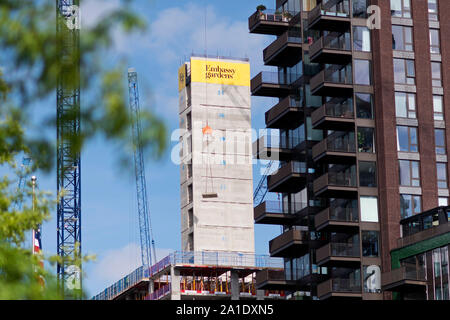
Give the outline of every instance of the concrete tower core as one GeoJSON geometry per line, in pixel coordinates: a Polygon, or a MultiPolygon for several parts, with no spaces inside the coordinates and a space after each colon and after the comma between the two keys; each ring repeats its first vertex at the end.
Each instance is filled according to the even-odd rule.
{"type": "Polygon", "coordinates": [[[227,252],[254,253],[253,189],[252,174],[252,152],[250,80],[250,66],[247,59],[212,58],[201,56],[192,56],[190,60],[179,68],[179,97],[180,137],[181,231],[182,251],[222,251],[227,252]]]}

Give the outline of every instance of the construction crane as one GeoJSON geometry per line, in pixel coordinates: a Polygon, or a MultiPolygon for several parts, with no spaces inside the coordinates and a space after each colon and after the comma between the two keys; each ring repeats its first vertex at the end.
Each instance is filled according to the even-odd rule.
{"type": "Polygon", "coordinates": [[[257,187],[254,192],[253,199],[254,205],[256,206],[262,203],[263,202],[268,191],[267,184],[267,177],[269,174],[271,170],[275,160],[271,160],[266,169],[259,182],[257,187]]]}
{"type": "Polygon", "coordinates": [[[61,260],[57,265],[57,275],[59,288],[64,296],[70,298],[80,298],[82,286],[81,275],[81,163],[80,151],[76,149],[76,142],[80,136],[80,57],[79,42],[80,36],[79,27],[73,24],[73,20],[78,18],[79,0],[56,0],[57,34],[59,58],[59,67],[57,80],[57,193],[59,197],[57,205],[57,253],[61,260]]]}
{"type": "Polygon", "coordinates": [[[151,251],[153,251],[153,262],[156,263],[156,258],[155,243],[152,230],[150,216],[149,207],[147,197],[147,192],[145,172],[144,160],[141,136],[140,111],[137,73],[133,67],[128,70],[129,100],[130,109],[133,118],[132,125],[132,137],[134,153],[134,160],[136,183],[138,214],[140,234],[141,256],[143,266],[148,266],[153,265],[151,251]],[[152,249],[150,246],[151,242],[152,249]]]}
{"type": "MultiPolygon", "coordinates": [[[[23,194],[23,193],[26,183],[28,175],[29,175],[28,168],[29,167],[31,162],[31,158],[27,157],[23,157],[22,160],[21,169],[19,175],[19,180],[17,190],[17,194],[23,194]]],[[[20,210],[22,209],[23,199],[18,197],[14,203],[14,209],[16,210],[20,210]]]]}

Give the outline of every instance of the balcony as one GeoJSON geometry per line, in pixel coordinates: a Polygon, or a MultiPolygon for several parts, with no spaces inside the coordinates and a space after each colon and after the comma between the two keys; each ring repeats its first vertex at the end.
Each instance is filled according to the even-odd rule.
{"type": "Polygon", "coordinates": [[[268,135],[268,134],[261,137],[253,143],[253,148],[254,158],[258,159],[273,160],[279,160],[284,161],[292,159],[293,152],[292,147],[284,140],[280,140],[280,135],[268,135]]]}
{"type": "Polygon", "coordinates": [[[306,163],[294,161],[290,161],[282,166],[277,172],[267,177],[267,184],[269,192],[279,192],[294,193],[299,191],[305,186],[307,177],[307,172],[306,163]]]}
{"type": "Polygon", "coordinates": [[[312,124],[314,129],[337,130],[349,130],[355,127],[355,118],[353,104],[353,99],[333,99],[323,105],[312,113],[311,118],[312,124]]]}
{"type": "Polygon", "coordinates": [[[296,283],[292,280],[286,280],[285,274],[284,270],[277,270],[266,269],[259,271],[256,275],[256,286],[258,290],[284,290],[295,289],[296,283]]]}
{"type": "Polygon", "coordinates": [[[427,283],[424,269],[418,269],[414,266],[410,267],[405,266],[398,268],[382,274],[382,291],[391,291],[407,293],[419,291],[425,292],[426,287],[427,283]]]}
{"type": "Polygon", "coordinates": [[[333,278],[321,283],[317,287],[317,295],[320,300],[331,299],[329,298],[348,299],[362,299],[361,284],[357,281],[350,279],[333,278]]]}
{"type": "Polygon", "coordinates": [[[355,136],[354,132],[344,132],[336,131],[317,144],[313,146],[312,151],[312,155],[313,161],[319,162],[345,164],[352,163],[356,163],[356,149],[355,136]]]}
{"type": "Polygon", "coordinates": [[[288,95],[290,91],[290,87],[287,80],[279,78],[278,72],[261,72],[251,80],[251,91],[253,96],[279,97],[284,97],[288,95]]]}
{"type": "Polygon", "coordinates": [[[333,65],[321,71],[310,79],[311,94],[315,95],[333,97],[351,97],[353,93],[353,86],[351,66],[350,64],[345,66],[333,65]]]}
{"type": "Polygon", "coordinates": [[[265,120],[267,128],[277,128],[294,129],[298,127],[303,121],[303,109],[299,100],[297,100],[292,96],[288,96],[282,100],[277,104],[265,113],[265,120]]]}
{"type": "Polygon", "coordinates": [[[281,12],[273,10],[265,10],[263,11],[257,11],[249,17],[249,27],[250,33],[272,35],[280,35],[288,30],[290,20],[298,13],[296,12],[289,12],[287,11],[281,12]]]}
{"type": "Polygon", "coordinates": [[[299,257],[306,253],[309,247],[308,244],[308,233],[304,231],[292,229],[285,232],[279,236],[275,238],[269,242],[269,252],[272,257],[299,257]]]}
{"type": "Polygon", "coordinates": [[[339,34],[333,33],[322,37],[317,40],[309,47],[310,61],[316,63],[339,64],[346,64],[351,62],[352,58],[350,35],[349,33],[339,34]]]}
{"type": "Polygon", "coordinates": [[[347,2],[347,9],[349,6],[348,1],[328,1],[332,5],[328,6],[325,4],[318,4],[314,9],[309,12],[308,21],[308,29],[325,30],[337,30],[341,31],[350,30],[350,16],[348,12],[342,7],[336,11],[335,7],[329,8],[334,5],[338,2],[340,3],[347,2]]]}
{"type": "Polygon", "coordinates": [[[360,264],[360,252],[359,241],[357,245],[349,243],[340,243],[332,242],[320,248],[316,252],[316,260],[318,266],[354,266],[360,264]]]}
{"type": "Polygon", "coordinates": [[[280,201],[265,201],[254,208],[254,217],[255,223],[259,224],[280,225],[292,225],[298,217],[296,214],[296,208],[302,209],[306,207],[307,203],[288,203],[285,205],[280,201]]]}
{"type": "Polygon", "coordinates": [[[357,232],[359,226],[358,219],[358,210],[357,206],[351,206],[353,201],[347,201],[350,203],[343,204],[346,206],[332,207],[327,208],[319,213],[315,217],[315,226],[317,231],[340,232],[348,233],[352,233],[357,232]]]}
{"type": "Polygon", "coordinates": [[[314,180],[313,187],[314,195],[317,196],[329,198],[353,198],[357,196],[356,171],[356,167],[352,166],[344,171],[332,172],[327,173],[314,180]]]}
{"type": "Polygon", "coordinates": [[[302,47],[302,43],[301,30],[297,31],[299,32],[287,31],[280,36],[272,43],[268,47],[263,50],[263,57],[265,65],[285,67],[291,67],[295,64],[301,59],[302,47]]]}

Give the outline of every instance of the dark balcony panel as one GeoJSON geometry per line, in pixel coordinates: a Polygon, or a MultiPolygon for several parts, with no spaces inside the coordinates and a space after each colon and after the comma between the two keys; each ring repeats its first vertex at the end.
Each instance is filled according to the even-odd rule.
{"type": "Polygon", "coordinates": [[[343,66],[333,65],[321,71],[310,79],[311,94],[314,95],[334,97],[351,97],[353,94],[353,85],[351,69],[351,65],[343,66]]]}
{"type": "Polygon", "coordinates": [[[424,269],[418,269],[414,267],[407,267],[403,266],[403,267],[398,268],[382,274],[382,291],[392,291],[405,293],[420,292],[425,292],[426,287],[427,283],[424,269]]]}
{"type": "Polygon", "coordinates": [[[312,155],[313,161],[319,162],[342,164],[356,163],[356,149],[355,136],[354,132],[342,132],[336,131],[331,135],[317,144],[313,146],[312,151],[312,155]]]}
{"type": "Polygon", "coordinates": [[[309,245],[308,237],[307,232],[292,229],[283,233],[269,242],[269,252],[272,257],[299,257],[303,255],[308,251],[309,245]]]}
{"type": "MultiPolygon", "coordinates": [[[[350,22],[350,17],[349,13],[343,10],[338,10],[327,7],[327,5],[318,4],[314,9],[309,12],[308,21],[308,28],[311,29],[322,30],[345,31],[350,30],[351,23],[350,22]]],[[[332,5],[340,1],[330,1],[332,5]]],[[[342,3],[349,0],[345,0],[340,2],[342,3]]],[[[348,3],[347,6],[348,9],[348,3]]]]}
{"type": "Polygon", "coordinates": [[[302,55],[302,43],[301,30],[297,31],[299,32],[287,31],[280,36],[266,48],[263,51],[263,57],[265,65],[285,67],[291,67],[297,63],[301,59],[302,55]]]}
{"type": "Polygon", "coordinates": [[[350,130],[354,128],[355,124],[355,117],[352,99],[333,99],[323,105],[312,113],[311,118],[312,124],[314,129],[335,130],[333,131],[344,130],[350,130]]]}
{"type": "Polygon", "coordinates": [[[293,149],[288,144],[280,140],[280,136],[270,135],[264,135],[254,142],[252,147],[253,151],[253,155],[255,159],[275,160],[279,160],[284,161],[292,159],[293,155],[293,149]]]}
{"type": "Polygon", "coordinates": [[[296,287],[296,282],[292,280],[286,280],[285,274],[284,270],[278,270],[264,269],[256,273],[256,286],[258,290],[294,290],[296,287]]]}
{"type": "Polygon", "coordinates": [[[284,165],[275,173],[267,177],[267,184],[269,192],[283,192],[294,193],[299,191],[304,188],[307,178],[307,171],[306,164],[303,162],[290,161],[284,165]]]}
{"type": "Polygon", "coordinates": [[[326,280],[329,276],[325,274],[321,274],[313,273],[300,278],[301,279],[297,280],[297,286],[298,284],[297,290],[304,291],[309,291],[313,290],[314,286],[326,280]]]}
{"type": "Polygon", "coordinates": [[[260,34],[275,35],[280,35],[285,32],[288,28],[290,24],[289,23],[292,19],[297,13],[293,12],[289,12],[285,11],[284,13],[272,10],[265,10],[263,11],[257,11],[249,17],[249,29],[250,33],[260,34]]]}
{"type": "Polygon", "coordinates": [[[345,206],[341,207],[330,207],[322,211],[315,216],[315,226],[317,231],[341,232],[345,232],[352,233],[357,232],[359,227],[358,219],[358,210],[357,206],[345,206]]]}
{"type": "Polygon", "coordinates": [[[351,198],[356,197],[358,191],[356,181],[356,174],[353,166],[351,169],[344,172],[329,172],[314,180],[313,187],[314,195],[317,196],[329,198],[351,198]]]}
{"type": "Polygon", "coordinates": [[[265,120],[267,128],[274,128],[278,129],[282,128],[287,129],[295,129],[303,122],[303,118],[304,112],[299,100],[297,100],[292,96],[288,96],[282,100],[277,104],[265,113],[265,120]]]}
{"type": "Polygon", "coordinates": [[[360,264],[360,249],[359,245],[352,244],[346,243],[338,243],[332,242],[320,248],[316,252],[316,257],[317,265],[322,266],[356,266],[360,264]]]}
{"type": "Polygon", "coordinates": [[[352,55],[350,37],[350,33],[339,34],[333,33],[326,36],[324,36],[315,41],[309,48],[310,61],[314,63],[341,64],[346,64],[352,62],[352,55]]]}
{"type": "Polygon", "coordinates": [[[321,283],[317,286],[317,295],[320,300],[333,299],[362,299],[361,284],[357,282],[348,279],[332,278],[321,283]]]}
{"type": "Polygon", "coordinates": [[[286,79],[279,79],[278,72],[262,72],[257,75],[251,80],[251,91],[253,96],[279,97],[287,96],[290,92],[290,87],[286,79]]]}
{"type": "Polygon", "coordinates": [[[254,208],[254,217],[255,223],[260,224],[285,225],[289,225],[293,223],[297,218],[292,209],[290,208],[291,204],[286,207],[281,201],[265,201],[254,208]]]}

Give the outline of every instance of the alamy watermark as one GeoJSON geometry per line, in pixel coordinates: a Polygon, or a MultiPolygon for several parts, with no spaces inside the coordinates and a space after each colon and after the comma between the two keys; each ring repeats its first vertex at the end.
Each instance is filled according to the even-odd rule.
{"type": "Polygon", "coordinates": [[[81,11],[79,6],[75,5],[71,5],[63,8],[61,13],[62,15],[66,21],[66,26],[67,26],[69,30],[80,30],[81,28],[81,11]]]}

